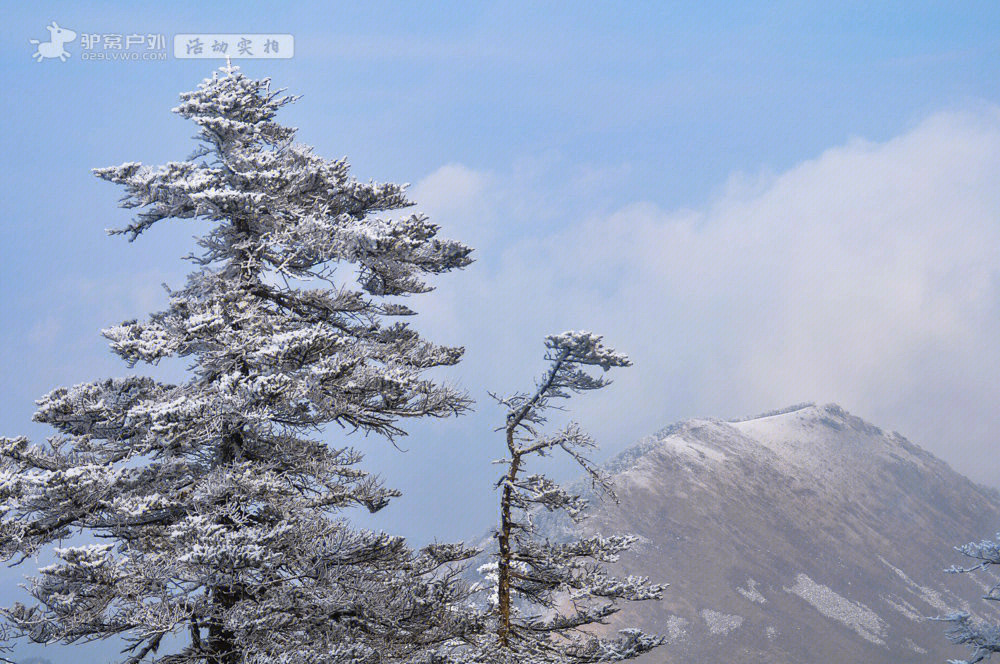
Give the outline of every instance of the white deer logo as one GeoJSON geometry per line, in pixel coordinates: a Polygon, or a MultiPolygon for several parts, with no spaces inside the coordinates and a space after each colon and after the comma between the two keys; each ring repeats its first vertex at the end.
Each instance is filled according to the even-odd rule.
{"type": "Polygon", "coordinates": [[[63,63],[71,55],[64,48],[64,44],[73,41],[77,36],[76,32],[70,30],[65,28],[60,28],[54,20],[47,28],[50,33],[50,41],[46,42],[39,42],[39,40],[31,39],[30,43],[37,45],[37,50],[32,56],[37,62],[41,62],[44,58],[59,58],[63,63]]]}

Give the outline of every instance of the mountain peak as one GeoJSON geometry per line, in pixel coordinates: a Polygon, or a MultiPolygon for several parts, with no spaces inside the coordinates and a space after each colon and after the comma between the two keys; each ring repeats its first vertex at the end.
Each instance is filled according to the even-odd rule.
{"type": "Polygon", "coordinates": [[[752,422],[769,421],[773,423],[780,421],[806,423],[825,426],[838,431],[846,429],[852,429],[858,432],[878,436],[883,435],[883,430],[850,413],[838,404],[832,403],[820,405],[810,402],[806,402],[785,408],[771,411],[752,417],[733,420],[727,422],[736,425],[752,422]]]}
{"type": "Polygon", "coordinates": [[[838,473],[875,472],[886,464],[909,464],[921,467],[941,462],[897,433],[889,433],[835,404],[800,403],[796,405],[751,417],[732,420],[705,418],[685,420],[664,428],[613,458],[606,467],[613,472],[624,471],[636,465],[648,454],[674,456],[682,463],[701,464],[753,458],[788,469],[797,468],[799,475],[817,475],[829,478],[838,473]]]}
{"type": "Polygon", "coordinates": [[[673,584],[653,616],[626,613],[621,622],[667,633],[671,641],[655,661],[805,662],[936,662],[958,654],[926,618],[958,609],[997,618],[990,603],[969,604],[997,579],[941,573],[956,562],[953,547],[995,530],[1000,519],[1000,494],[971,482],[897,433],[888,433],[837,405],[808,403],[739,420],[691,419],[666,427],[608,462],[620,504],[598,503],[585,527],[595,531],[634,532],[642,543],[630,558],[622,560],[623,570],[673,584]]]}

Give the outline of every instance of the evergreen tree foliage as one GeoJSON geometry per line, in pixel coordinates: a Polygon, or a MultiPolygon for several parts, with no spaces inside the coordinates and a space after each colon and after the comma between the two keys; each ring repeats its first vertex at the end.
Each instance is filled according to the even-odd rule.
{"type": "MultiPolygon", "coordinates": [[[[1000,653],[1000,625],[977,621],[968,612],[957,612],[941,619],[952,624],[946,635],[954,643],[966,646],[972,654],[968,660],[949,660],[949,664],[972,664],[990,659],[993,653],[1000,653]]],[[[969,573],[981,570],[989,570],[995,575],[1000,563],[1000,532],[995,539],[973,542],[957,547],[957,551],[976,562],[968,566],[954,566],[945,571],[952,573],[969,573]]],[[[983,599],[987,601],[1000,601],[1000,581],[991,586],[983,599]]]]}
{"type": "Polygon", "coordinates": [[[619,579],[608,572],[605,564],[612,563],[637,540],[634,536],[595,535],[556,542],[543,537],[533,518],[542,510],[565,514],[576,523],[583,520],[588,501],[542,474],[530,471],[531,459],[561,450],[583,468],[597,492],[614,499],[614,493],[605,474],[586,457],[596,444],[575,422],[550,435],[542,432],[547,410],[557,407],[556,402],[577,393],[606,387],[610,381],[587,371],[595,367],[605,372],[614,367],[631,366],[628,357],[604,345],[601,337],[588,332],[569,332],[545,338],[547,369],[531,392],[496,399],[507,409],[504,431],[508,457],[500,461],[507,468],[497,485],[500,491],[500,519],[496,536],[498,544],[495,561],[483,567],[491,583],[491,628],[473,661],[529,664],[603,662],[631,659],[660,645],[664,639],[633,629],[621,630],[616,638],[601,637],[597,629],[621,607],[619,600],[636,601],[660,599],[665,586],[634,576],[619,579]]]}
{"type": "Polygon", "coordinates": [[[135,240],[164,219],[194,220],[203,230],[185,287],[170,291],[166,310],[103,330],[113,351],[129,366],[179,357],[189,365],[188,379],[173,385],[136,374],[61,388],[41,397],[34,419],[58,431],[46,444],[32,444],[23,437],[0,438],[0,558],[17,562],[46,549],[58,558],[30,581],[31,604],[16,603],[2,611],[10,637],[65,644],[119,636],[129,645],[122,658],[129,663],[358,662],[420,661],[470,629],[457,607],[467,592],[452,564],[471,555],[462,545],[434,545],[414,552],[398,537],[351,528],[342,511],[355,505],[376,511],[397,494],[361,468],[359,451],[319,439],[326,426],[390,437],[402,435],[404,418],[454,416],[469,404],[464,395],[425,376],[428,370],[457,363],[464,350],[427,342],[400,318],[413,313],[401,300],[430,290],[428,278],[469,264],[470,248],[437,236],[438,228],[420,214],[393,214],[410,205],[402,185],[357,181],[344,160],[326,161],[294,141],[296,130],[276,123],[276,113],[295,99],[229,66],[183,96],[174,112],[198,125],[199,148],[189,159],[152,168],[135,162],[96,170],[96,176],[125,188],[122,206],[137,211],[128,227],[110,232],[135,240]]]}

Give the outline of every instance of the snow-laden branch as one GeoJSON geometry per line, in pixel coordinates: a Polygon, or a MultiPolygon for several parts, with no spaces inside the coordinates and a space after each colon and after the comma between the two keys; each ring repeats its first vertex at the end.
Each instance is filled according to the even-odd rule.
{"type": "Polygon", "coordinates": [[[410,662],[448,652],[449,644],[480,628],[478,613],[461,610],[469,592],[456,571],[475,552],[461,545],[436,544],[415,552],[400,538],[353,528],[342,511],[356,505],[376,512],[399,494],[360,467],[361,453],[323,440],[323,431],[401,436],[406,418],[451,416],[469,407],[465,394],[429,378],[427,371],[459,362],[463,348],[435,345],[399,319],[415,312],[399,299],[431,290],[429,278],[469,265],[471,248],[439,236],[439,228],[422,215],[398,212],[409,205],[404,185],[357,181],[344,160],[325,160],[293,140],[297,131],[276,121],[280,109],[296,99],[230,66],[181,97],[175,112],[197,125],[199,145],[190,159],[153,167],[133,162],[94,171],[97,176],[124,188],[122,206],[136,211],[131,224],[112,232],[135,240],[160,221],[177,218],[199,224],[195,268],[181,289],[170,290],[165,310],[109,326],[103,334],[128,366],[182,358],[191,370],[177,385],[135,375],[55,389],[39,400],[35,421],[53,426],[59,434],[39,445],[22,438],[0,438],[0,559],[18,562],[75,535],[84,544],[53,549],[57,562],[40,569],[27,590],[34,602],[1,609],[4,635],[54,644],[120,637],[128,644],[121,661],[183,664],[254,662],[410,662]]]}
{"type": "Polygon", "coordinates": [[[569,663],[615,661],[633,658],[662,644],[662,638],[630,630],[617,639],[602,638],[586,628],[601,624],[619,610],[618,601],[659,600],[665,587],[639,577],[618,578],[608,574],[603,564],[612,563],[635,542],[635,538],[624,536],[578,538],[564,543],[552,543],[538,532],[531,515],[539,509],[564,512],[575,522],[584,518],[587,501],[540,474],[526,471],[531,459],[560,449],[582,467],[600,493],[615,498],[608,478],[586,455],[596,444],[575,422],[548,436],[539,431],[547,409],[556,407],[552,400],[568,398],[572,393],[602,388],[610,383],[602,374],[614,367],[630,366],[628,357],[604,345],[601,337],[588,332],[570,332],[546,337],[546,358],[550,365],[537,382],[534,392],[494,398],[507,409],[504,430],[509,458],[498,461],[507,468],[497,485],[500,490],[500,522],[496,533],[498,548],[495,561],[481,569],[487,582],[494,634],[477,641],[478,647],[465,654],[468,662],[562,662],[569,663]]]}

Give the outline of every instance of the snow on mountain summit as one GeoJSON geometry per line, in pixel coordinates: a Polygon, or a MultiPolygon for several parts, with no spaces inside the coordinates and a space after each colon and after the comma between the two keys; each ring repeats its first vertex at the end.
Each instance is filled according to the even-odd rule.
{"type": "Polygon", "coordinates": [[[833,479],[839,476],[845,482],[862,471],[872,471],[885,464],[912,464],[921,468],[939,461],[895,432],[887,432],[851,414],[836,404],[819,405],[806,403],[752,417],[737,420],[693,419],[684,421],[664,429],[614,458],[607,466],[614,471],[626,471],[642,465],[645,455],[672,456],[687,467],[752,458],[784,468],[790,473],[806,474],[833,479]]]}
{"type": "Polygon", "coordinates": [[[621,502],[596,504],[585,527],[596,532],[634,532],[642,541],[636,552],[621,561],[626,571],[671,584],[661,604],[643,614],[625,613],[619,621],[666,633],[672,642],[651,660],[660,663],[700,661],[809,663],[823,661],[887,664],[891,662],[939,662],[962,654],[943,639],[941,625],[925,619],[957,608],[997,619],[991,604],[976,601],[992,579],[943,574],[942,570],[960,561],[953,547],[1000,529],[1000,493],[973,483],[897,433],[885,431],[835,405],[804,404],[742,420],[691,419],[669,426],[622,453],[607,464],[621,502]]]}
{"type": "Polygon", "coordinates": [[[849,459],[855,464],[865,462],[900,460],[904,459],[921,465],[928,455],[895,432],[889,433],[849,413],[836,404],[820,406],[809,404],[785,411],[730,423],[732,427],[770,449],[787,461],[814,470],[827,467],[832,459],[837,461],[836,466],[844,466],[843,461],[849,459]]]}

